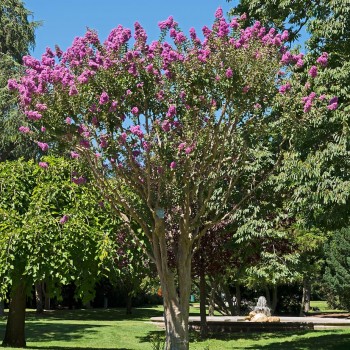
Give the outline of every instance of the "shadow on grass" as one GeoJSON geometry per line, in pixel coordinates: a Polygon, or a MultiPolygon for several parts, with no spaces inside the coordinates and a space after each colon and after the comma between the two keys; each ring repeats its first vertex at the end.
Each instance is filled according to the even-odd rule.
{"type": "MultiPolygon", "coordinates": [[[[328,331],[309,331],[262,333],[231,333],[211,334],[208,338],[227,341],[244,340],[251,342],[245,349],[253,349],[276,350],[286,349],[291,350],[315,350],[350,350],[350,333],[343,333],[342,331],[334,330],[330,330],[328,331]],[[265,339],[271,341],[271,339],[275,339],[274,343],[266,344],[262,344],[265,339]],[[298,336],[293,339],[287,339],[293,336],[298,336]],[[307,337],[308,334],[313,336],[307,337]],[[283,338],[285,340],[278,340],[283,338]]],[[[203,341],[197,332],[191,332],[191,342],[199,342],[203,341]]]]}
{"type": "Polygon", "coordinates": [[[110,348],[104,348],[98,347],[100,348],[86,347],[80,347],[52,346],[38,347],[40,346],[34,346],[30,347],[27,347],[28,350],[32,349],[45,350],[73,350],[71,349],[78,350],[132,350],[134,349],[126,348],[120,348],[116,347],[110,348]]]}
{"type": "MultiPolygon", "coordinates": [[[[191,331],[190,334],[190,343],[197,343],[204,342],[209,339],[214,339],[224,341],[240,341],[245,340],[251,344],[245,346],[244,349],[253,349],[276,350],[286,349],[291,350],[316,350],[350,350],[350,334],[331,330],[329,331],[322,331],[319,335],[315,335],[317,331],[282,332],[266,333],[234,333],[212,334],[206,339],[202,340],[197,332],[191,331]],[[264,339],[271,341],[271,339],[277,340],[271,344],[263,344],[264,339]],[[309,334],[314,335],[310,338],[301,336],[309,334]],[[293,339],[288,340],[287,338],[293,336],[298,336],[293,339]],[[285,338],[284,339],[279,341],[279,339],[285,338]]],[[[150,343],[157,339],[164,339],[165,335],[164,331],[151,331],[145,336],[139,338],[141,343],[150,343]]],[[[234,344],[232,344],[232,349],[235,349],[234,344]]],[[[242,349],[242,347],[237,348],[242,349]]]]}
{"type": "MultiPolygon", "coordinates": [[[[59,320],[95,321],[115,321],[132,320],[139,321],[148,319],[152,317],[163,316],[163,311],[154,307],[143,307],[141,308],[134,308],[131,315],[127,315],[125,308],[96,309],[56,310],[48,310],[41,314],[38,314],[33,310],[26,311],[26,321],[32,321],[59,320]]],[[[6,317],[1,319],[6,321],[6,317]]]]}
{"type": "MultiPolygon", "coordinates": [[[[88,326],[90,325],[74,324],[48,324],[32,322],[26,325],[26,338],[27,344],[32,342],[35,343],[54,341],[69,341],[73,342],[83,338],[87,333],[91,334],[96,332],[93,328],[99,327],[98,325],[88,326]]],[[[82,347],[60,346],[48,346],[45,345],[41,346],[28,346],[28,349],[53,350],[55,349],[60,350],[70,349],[79,350],[110,350],[113,348],[93,347],[82,347]]],[[[3,338],[5,331],[5,326],[0,325],[0,337],[3,338]]],[[[114,350],[132,350],[134,349],[124,348],[113,347],[114,350]]]]}

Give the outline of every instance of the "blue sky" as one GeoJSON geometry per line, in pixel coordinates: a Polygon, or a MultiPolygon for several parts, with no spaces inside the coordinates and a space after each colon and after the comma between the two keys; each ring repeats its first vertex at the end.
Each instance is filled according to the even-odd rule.
{"type": "Polygon", "coordinates": [[[228,3],[224,0],[178,0],[174,1],[158,0],[131,0],[127,1],[121,0],[24,0],[25,7],[34,13],[34,20],[43,22],[42,26],[36,30],[36,46],[32,53],[38,59],[48,46],[52,48],[57,44],[64,50],[71,45],[74,37],[83,35],[86,31],[86,27],[97,30],[99,36],[103,41],[111,30],[120,24],[133,30],[134,21],[139,21],[146,30],[149,42],[158,39],[159,35],[158,22],[172,15],[181,28],[187,35],[189,28],[194,27],[199,33],[204,25],[212,25],[215,11],[220,6],[226,14],[235,2],[228,3]]]}

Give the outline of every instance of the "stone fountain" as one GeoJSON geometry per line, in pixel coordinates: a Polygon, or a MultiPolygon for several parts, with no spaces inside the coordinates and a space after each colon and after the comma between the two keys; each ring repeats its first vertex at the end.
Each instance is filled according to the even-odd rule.
{"type": "Polygon", "coordinates": [[[261,295],[258,299],[257,305],[254,308],[245,319],[248,321],[255,322],[280,322],[280,318],[271,316],[271,310],[267,305],[267,301],[265,297],[261,295]]]}

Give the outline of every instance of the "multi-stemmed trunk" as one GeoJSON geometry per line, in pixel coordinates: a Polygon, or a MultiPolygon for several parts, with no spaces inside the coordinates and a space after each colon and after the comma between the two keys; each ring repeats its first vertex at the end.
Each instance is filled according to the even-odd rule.
{"type": "Polygon", "coordinates": [[[157,268],[161,284],[164,309],[164,316],[166,332],[166,339],[165,350],[189,350],[189,331],[188,327],[189,309],[189,302],[191,291],[191,262],[192,254],[191,249],[192,245],[187,235],[181,234],[177,246],[177,260],[176,264],[177,276],[173,269],[169,266],[164,223],[161,219],[157,223],[156,228],[153,234],[153,246],[157,268]],[[176,286],[176,279],[178,283],[176,286]]]}
{"type": "Polygon", "coordinates": [[[5,336],[3,342],[3,346],[14,347],[21,348],[26,346],[25,335],[25,318],[26,296],[26,288],[24,282],[21,282],[17,285],[16,285],[12,291],[11,296],[9,308],[9,312],[7,322],[5,336]]]}

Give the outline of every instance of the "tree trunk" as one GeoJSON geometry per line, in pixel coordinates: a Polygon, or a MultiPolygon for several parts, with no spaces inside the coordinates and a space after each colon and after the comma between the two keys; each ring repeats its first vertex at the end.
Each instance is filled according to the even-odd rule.
{"type": "Polygon", "coordinates": [[[189,332],[188,328],[189,306],[189,301],[191,290],[191,272],[192,246],[187,234],[183,230],[179,236],[179,240],[177,244],[177,264],[178,289],[176,288],[174,271],[168,266],[168,256],[165,235],[165,229],[164,220],[160,219],[156,221],[156,227],[153,234],[153,250],[156,264],[161,284],[163,299],[166,334],[166,339],[165,350],[189,350],[189,332]]]}
{"type": "Polygon", "coordinates": [[[277,285],[274,285],[273,288],[272,300],[271,309],[271,313],[274,314],[275,312],[278,300],[277,285]]]}
{"type": "Polygon", "coordinates": [[[241,311],[241,292],[240,285],[238,284],[236,284],[236,309],[237,315],[240,315],[241,311]]]}
{"type": "Polygon", "coordinates": [[[199,279],[200,299],[200,334],[202,339],[206,339],[208,335],[208,327],[206,315],[206,283],[204,269],[202,268],[201,267],[199,279]]]}
{"type": "Polygon", "coordinates": [[[2,345],[4,346],[20,348],[26,346],[25,335],[25,318],[26,296],[26,290],[24,282],[20,282],[11,293],[11,297],[5,335],[2,345]]]}
{"type": "Polygon", "coordinates": [[[304,276],[303,281],[303,291],[301,307],[300,312],[300,316],[304,316],[304,313],[306,313],[310,311],[311,288],[311,284],[309,278],[306,276],[304,276]]]}
{"type": "Polygon", "coordinates": [[[127,293],[126,306],[126,313],[127,315],[132,314],[132,297],[130,293],[127,293]]]}
{"type": "Polygon", "coordinates": [[[235,310],[232,299],[232,296],[226,283],[225,283],[221,286],[223,286],[223,290],[225,294],[226,298],[226,302],[227,302],[230,313],[231,317],[232,316],[235,314],[235,310]]]}
{"type": "Polygon", "coordinates": [[[0,316],[4,316],[4,301],[2,301],[4,300],[0,301],[0,316]]]}
{"type": "Polygon", "coordinates": [[[35,288],[36,306],[36,312],[39,313],[43,313],[44,309],[43,300],[43,285],[41,281],[39,281],[35,283],[35,288]]]}
{"type": "Polygon", "coordinates": [[[217,285],[217,280],[214,278],[211,284],[210,298],[209,301],[209,308],[208,312],[209,316],[214,316],[215,306],[215,297],[217,285]]]}
{"type": "Polygon", "coordinates": [[[44,289],[45,303],[45,307],[44,305],[45,310],[50,310],[50,297],[48,285],[47,283],[44,283],[44,289]]]}
{"type": "Polygon", "coordinates": [[[268,287],[266,285],[265,287],[266,299],[268,307],[272,308],[271,307],[271,300],[270,291],[268,287]]]}

